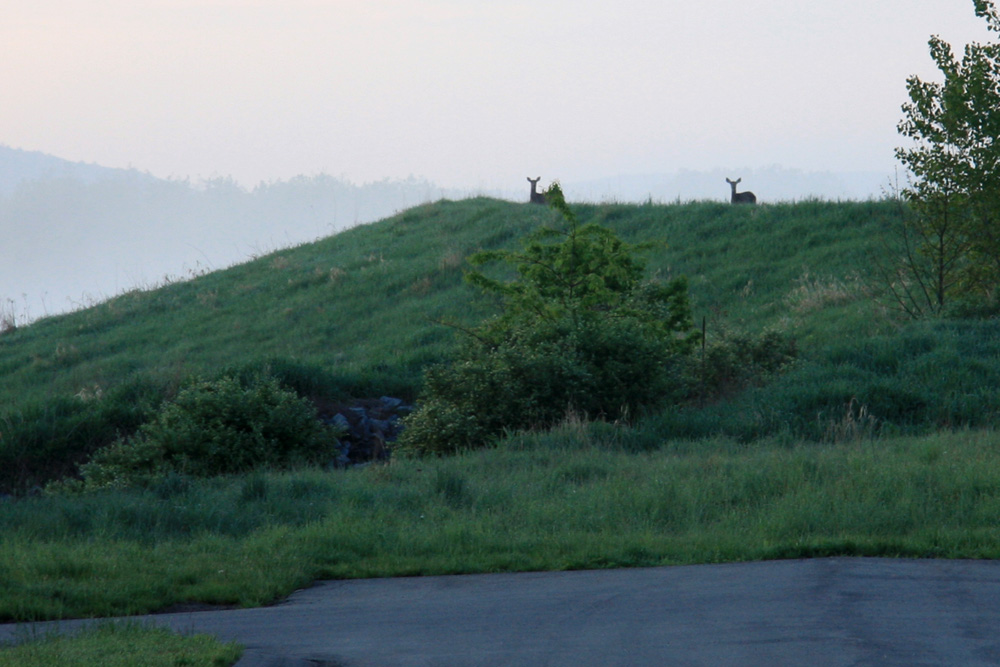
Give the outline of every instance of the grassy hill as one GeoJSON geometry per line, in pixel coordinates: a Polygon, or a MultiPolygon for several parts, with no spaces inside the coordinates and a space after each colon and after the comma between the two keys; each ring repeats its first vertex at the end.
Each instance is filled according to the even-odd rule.
{"type": "MultiPolygon", "coordinates": [[[[272,601],[318,578],[633,566],[840,554],[992,558],[1000,556],[1000,432],[1000,321],[944,319],[914,323],[901,320],[871,297],[866,272],[882,231],[899,220],[892,202],[836,203],[811,201],[750,208],[708,203],[576,206],[581,221],[600,221],[631,242],[663,238],[669,245],[648,253],[649,272],[689,276],[696,318],[707,320],[709,344],[770,330],[797,342],[798,358],[786,372],[726,394],[644,415],[629,425],[570,420],[549,432],[510,434],[497,447],[448,457],[336,470],[265,471],[203,480],[173,474],[145,488],[0,499],[0,618],[22,620],[148,612],[191,603],[257,605],[272,601]]],[[[426,364],[447,358],[455,334],[434,320],[474,323],[497,306],[462,283],[463,259],[477,249],[511,247],[528,231],[556,219],[546,208],[485,199],[424,205],[389,219],[154,291],[128,293],[88,309],[0,334],[0,488],[17,493],[74,471],[74,463],[142,423],[191,376],[265,369],[305,396],[329,400],[394,394],[413,399],[426,364]]]]}
{"type": "MultiPolygon", "coordinates": [[[[470,324],[495,311],[496,305],[462,282],[465,258],[476,250],[513,246],[530,230],[556,221],[556,213],[541,207],[480,198],[420,206],[380,222],[357,227],[316,242],[270,254],[233,267],[153,290],[128,292],[86,310],[45,319],[0,335],[0,469],[0,488],[23,489],[69,472],[86,454],[135,428],[189,376],[268,366],[302,394],[333,399],[391,394],[414,399],[424,367],[446,358],[456,334],[440,321],[470,324]]],[[[877,336],[894,332],[901,323],[869,294],[868,266],[884,230],[898,221],[899,209],[893,202],[804,202],[752,207],[713,203],[574,206],[582,222],[597,221],[630,241],[665,240],[667,245],[646,254],[649,274],[688,276],[697,322],[705,318],[710,341],[725,332],[776,330],[795,340],[806,368],[781,388],[743,395],[737,424],[731,403],[666,416],[663,433],[698,437],[724,431],[747,439],[786,430],[815,433],[829,427],[815,421],[817,412],[842,410],[854,400],[882,402],[878,418],[904,424],[915,407],[926,411],[929,398],[881,389],[879,382],[893,382],[934,353],[946,361],[977,340],[984,359],[994,359],[989,323],[952,325],[947,336],[914,326],[888,344],[877,336]],[[871,356],[898,356],[890,364],[869,363],[871,356]],[[910,340],[910,356],[895,347],[903,340],[910,340]]],[[[996,399],[976,389],[974,404],[917,420],[981,424],[989,418],[979,412],[996,399]]],[[[996,367],[983,360],[978,377],[954,379],[958,385],[994,377],[996,367]]],[[[951,399],[968,404],[967,392],[953,387],[951,399]]]]}
{"type": "MultiPolygon", "coordinates": [[[[414,389],[422,366],[445,355],[452,333],[433,321],[441,318],[469,323],[493,311],[461,279],[465,257],[479,249],[513,246],[527,231],[554,220],[554,214],[544,208],[483,199],[421,206],[378,223],[360,226],[317,242],[274,253],[234,267],[154,290],[129,292],[86,310],[38,322],[0,337],[0,399],[6,405],[80,391],[95,384],[107,389],[136,373],[160,375],[213,371],[225,365],[275,357],[316,365],[338,376],[387,385],[402,392],[414,389]]],[[[837,340],[846,332],[883,330],[888,321],[862,302],[857,276],[876,235],[895,215],[892,204],[807,202],[746,209],[717,204],[579,206],[581,220],[604,223],[630,241],[664,239],[669,247],[647,256],[650,272],[689,276],[697,315],[707,315],[712,326],[780,327],[796,334],[808,346],[837,340]]]]}

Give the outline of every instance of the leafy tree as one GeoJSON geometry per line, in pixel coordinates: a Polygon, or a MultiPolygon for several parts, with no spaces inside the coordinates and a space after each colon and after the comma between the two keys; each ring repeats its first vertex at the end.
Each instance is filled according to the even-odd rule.
{"type": "Polygon", "coordinates": [[[972,237],[967,212],[963,207],[963,200],[952,183],[939,183],[934,186],[922,181],[903,193],[908,201],[909,207],[900,202],[899,222],[883,237],[881,250],[872,253],[873,268],[898,308],[912,317],[917,318],[929,313],[938,313],[956,296],[970,293],[963,286],[963,275],[970,262],[971,242],[972,237]]]}
{"type": "Polygon", "coordinates": [[[468,259],[476,268],[500,261],[514,268],[517,278],[503,282],[475,269],[466,274],[467,281],[486,292],[500,296],[503,313],[468,331],[455,361],[430,370],[419,409],[408,418],[400,443],[405,450],[444,452],[483,445],[502,431],[551,426],[572,411],[595,417],[623,417],[672,398],[680,386],[678,361],[695,344],[686,281],[681,277],[665,283],[642,280],[644,266],[636,254],[651,245],[633,245],[620,240],[613,231],[596,224],[581,225],[567,204],[557,183],[545,195],[565,224],[562,228],[542,228],[525,238],[520,251],[497,250],[478,253],[468,259]]]}
{"type": "MultiPolygon", "coordinates": [[[[907,222],[900,265],[905,280],[899,283],[897,297],[911,315],[940,311],[952,298],[993,298],[1000,275],[1000,79],[1000,43],[969,43],[960,61],[956,59],[951,46],[935,35],[929,41],[930,55],[943,76],[943,82],[924,82],[914,75],[906,80],[910,101],[902,106],[906,117],[898,124],[898,133],[915,141],[912,148],[897,148],[896,155],[912,174],[915,180],[902,192],[915,213],[907,222]]],[[[974,0],[976,16],[985,19],[990,32],[1000,32],[1000,17],[991,0],[974,0]]]]}

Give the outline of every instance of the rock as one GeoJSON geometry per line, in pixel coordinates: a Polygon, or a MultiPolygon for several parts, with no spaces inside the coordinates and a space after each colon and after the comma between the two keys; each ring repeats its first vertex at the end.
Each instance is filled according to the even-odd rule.
{"type": "Polygon", "coordinates": [[[383,396],[378,399],[385,405],[387,409],[396,410],[403,406],[404,401],[403,403],[402,399],[395,398],[391,397],[383,396]]]}
{"type": "Polygon", "coordinates": [[[365,399],[346,404],[329,405],[321,411],[321,419],[327,424],[342,430],[345,434],[339,439],[338,456],[330,463],[336,467],[355,466],[378,460],[387,460],[391,454],[391,443],[397,439],[401,429],[400,417],[410,412],[412,408],[401,399],[383,396],[378,399],[365,399]]]}
{"type": "Polygon", "coordinates": [[[350,425],[347,419],[341,414],[337,413],[330,418],[324,421],[329,425],[334,426],[342,429],[346,431],[350,429],[350,425]]]}

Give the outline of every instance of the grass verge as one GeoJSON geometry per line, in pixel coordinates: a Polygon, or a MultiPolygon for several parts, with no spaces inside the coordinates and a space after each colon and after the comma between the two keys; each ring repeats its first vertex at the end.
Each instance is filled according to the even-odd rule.
{"type": "Polygon", "coordinates": [[[0,503],[0,619],[31,620],[144,613],[188,602],[250,606],[268,603],[315,579],[644,566],[838,555],[968,558],[1000,558],[1000,433],[985,430],[807,445],[775,439],[745,445],[730,439],[657,443],[649,433],[602,424],[569,423],[551,432],[510,438],[499,448],[442,459],[397,461],[389,465],[329,473],[314,471],[170,484],[141,492],[96,494],[79,498],[36,498],[0,503]]]}
{"type": "Polygon", "coordinates": [[[48,635],[30,639],[9,647],[0,646],[0,662],[7,667],[36,667],[40,665],[72,665],[76,667],[133,667],[138,664],[147,667],[175,667],[182,664],[191,667],[227,667],[234,664],[240,659],[243,649],[235,643],[222,644],[208,635],[181,636],[164,629],[145,626],[135,623],[104,623],[73,635],[48,635]]]}

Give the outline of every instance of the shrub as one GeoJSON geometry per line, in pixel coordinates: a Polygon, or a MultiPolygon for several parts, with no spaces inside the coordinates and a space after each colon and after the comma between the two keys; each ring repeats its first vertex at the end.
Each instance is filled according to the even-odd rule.
{"type": "Polygon", "coordinates": [[[261,467],[283,468],[297,464],[323,462],[333,457],[336,433],[319,422],[312,405],[294,393],[281,388],[277,380],[259,376],[242,382],[227,376],[214,380],[199,380],[179,392],[175,399],[163,407],[152,421],[142,425],[134,437],[122,439],[99,451],[80,469],[86,488],[131,486],[162,477],[172,472],[194,476],[209,476],[244,472],[261,467]]]}
{"type": "Polygon", "coordinates": [[[457,405],[446,399],[431,396],[420,405],[419,409],[404,419],[404,429],[398,441],[399,450],[405,452],[443,454],[482,446],[491,441],[494,435],[487,431],[479,420],[462,405],[457,405]]]}
{"type": "Polygon", "coordinates": [[[504,313],[469,332],[453,362],[435,367],[427,374],[423,397],[417,410],[406,421],[399,448],[424,453],[444,453],[483,445],[505,431],[550,427],[572,412],[594,418],[622,418],[677,397],[683,386],[677,360],[692,348],[691,319],[686,280],[679,278],[666,283],[642,282],[643,264],[634,256],[639,247],[623,243],[612,231],[594,224],[579,226],[556,184],[546,195],[568,224],[566,230],[542,229],[526,238],[522,252],[497,251],[477,254],[469,260],[476,266],[498,259],[513,265],[520,278],[506,284],[474,271],[467,275],[470,282],[486,291],[502,296],[504,313]]]}
{"type": "Polygon", "coordinates": [[[777,331],[766,331],[758,334],[724,332],[705,346],[703,353],[690,359],[688,370],[691,394],[703,398],[715,398],[730,395],[747,387],[761,386],[777,374],[789,367],[798,355],[795,340],[777,331]]]}

